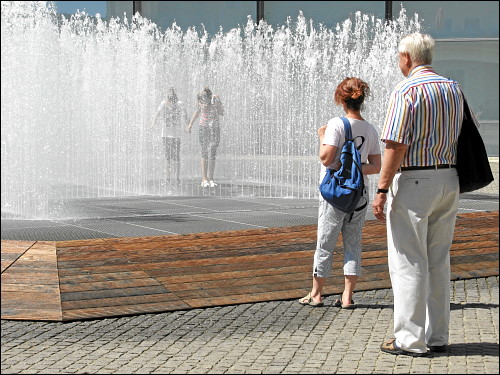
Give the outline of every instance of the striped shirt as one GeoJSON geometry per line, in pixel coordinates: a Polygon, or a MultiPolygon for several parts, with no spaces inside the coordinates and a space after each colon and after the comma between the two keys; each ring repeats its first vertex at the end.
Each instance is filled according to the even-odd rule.
{"type": "Polygon", "coordinates": [[[209,104],[200,104],[200,110],[201,108],[199,125],[202,127],[209,126],[207,127],[219,126],[219,117],[222,113],[222,105],[219,98],[213,95],[212,100],[209,104]]]}
{"type": "Polygon", "coordinates": [[[411,71],[407,78],[398,84],[390,98],[389,106],[381,136],[382,141],[388,140],[408,145],[408,149],[403,159],[401,167],[419,166],[431,166],[441,164],[456,164],[456,154],[457,144],[463,118],[463,93],[458,83],[435,73],[431,66],[423,65],[415,68],[411,71]]]}

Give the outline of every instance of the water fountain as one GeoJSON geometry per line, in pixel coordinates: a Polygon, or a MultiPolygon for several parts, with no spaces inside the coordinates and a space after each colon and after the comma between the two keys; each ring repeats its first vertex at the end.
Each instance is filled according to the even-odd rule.
{"type": "MultiPolygon", "coordinates": [[[[262,21],[257,24],[250,18],[245,28],[237,28],[211,36],[194,28],[183,31],[174,24],[163,32],[142,16],[105,21],[79,12],[69,19],[59,18],[50,2],[22,2],[6,1],[1,3],[1,92],[2,100],[1,123],[1,208],[3,217],[39,218],[58,218],[50,202],[79,198],[167,194],[163,179],[164,160],[160,134],[149,128],[152,116],[169,87],[174,85],[180,99],[186,103],[190,116],[194,111],[196,93],[206,84],[221,96],[225,107],[216,173],[217,179],[228,194],[246,194],[257,196],[314,198],[318,195],[319,172],[316,129],[342,111],[332,101],[333,88],[346,76],[358,76],[370,84],[373,96],[366,102],[365,117],[380,128],[384,119],[389,92],[402,77],[396,65],[395,59],[399,37],[420,27],[417,19],[408,19],[403,9],[398,18],[390,23],[359,13],[332,29],[314,25],[300,14],[295,22],[275,28],[262,21]]],[[[199,193],[199,147],[197,131],[182,137],[182,179],[193,183],[183,184],[171,193],[185,195],[199,193]]]]}

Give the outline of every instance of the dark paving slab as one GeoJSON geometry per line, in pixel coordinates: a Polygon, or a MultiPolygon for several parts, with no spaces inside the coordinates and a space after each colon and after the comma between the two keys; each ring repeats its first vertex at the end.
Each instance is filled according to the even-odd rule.
{"type": "MultiPolygon", "coordinates": [[[[75,199],[65,202],[58,209],[60,220],[29,220],[1,217],[1,240],[25,240],[56,241],[101,238],[153,236],[171,234],[179,234],[233,230],[309,225],[317,224],[318,199],[298,199],[204,196],[189,197],[181,196],[143,196],[137,197],[75,199]]],[[[465,194],[460,197],[459,213],[498,210],[498,194],[465,194]]],[[[370,208],[367,213],[367,220],[375,220],[370,208]]]]}

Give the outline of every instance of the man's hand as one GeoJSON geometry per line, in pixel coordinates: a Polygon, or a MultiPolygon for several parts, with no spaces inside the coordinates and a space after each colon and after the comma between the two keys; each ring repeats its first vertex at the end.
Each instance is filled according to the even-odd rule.
{"type": "Polygon", "coordinates": [[[385,222],[386,218],[384,211],[385,204],[387,200],[387,194],[381,193],[377,194],[376,194],[375,198],[372,203],[373,212],[376,219],[382,222],[385,222]]]}
{"type": "MultiPolygon", "coordinates": [[[[393,179],[401,164],[408,147],[408,145],[387,140],[384,142],[386,143],[378,184],[378,188],[385,189],[390,189],[393,179]]],[[[387,193],[377,193],[373,202],[372,206],[375,217],[380,221],[385,221],[386,217],[384,213],[384,207],[387,200],[387,193]]]]}

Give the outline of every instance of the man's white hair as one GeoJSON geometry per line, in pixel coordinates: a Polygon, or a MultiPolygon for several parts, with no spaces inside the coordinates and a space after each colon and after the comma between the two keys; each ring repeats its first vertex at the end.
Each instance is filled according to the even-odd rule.
{"type": "Polygon", "coordinates": [[[427,64],[427,65],[432,63],[433,52],[435,44],[434,39],[430,35],[418,33],[414,33],[404,36],[400,41],[398,51],[401,53],[408,53],[413,62],[420,64],[427,64]]]}

